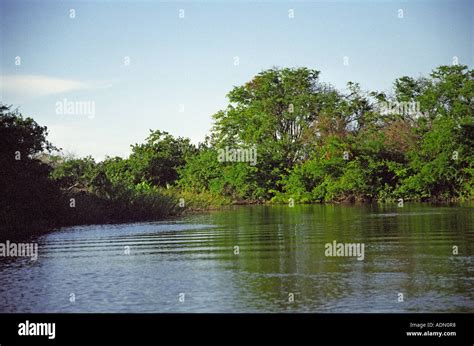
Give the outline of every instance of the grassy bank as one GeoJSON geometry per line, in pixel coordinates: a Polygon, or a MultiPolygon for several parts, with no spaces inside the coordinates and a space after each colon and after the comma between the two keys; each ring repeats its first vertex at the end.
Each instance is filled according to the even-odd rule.
{"type": "Polygon", "coordinates": [[[196,194],[175,189],[160,189],[145,191],[124,190],[119,194],[105,197],[85,190],[72,189],[68,191],[62,191],[57,197],[54,209],[44,209],[39,205],[32,207],[43,211],[32,217],[28,209],[21,210],[3,209],[0,213],[0,239],[22,238],[44,233],[52,229],[67,226],[98,224],[156,221],[182,216],[184,214],[216,209],[222,206],[231,204],[229,200],[223,197],[215,196],[208,193],[200,193],[196,194]]]}

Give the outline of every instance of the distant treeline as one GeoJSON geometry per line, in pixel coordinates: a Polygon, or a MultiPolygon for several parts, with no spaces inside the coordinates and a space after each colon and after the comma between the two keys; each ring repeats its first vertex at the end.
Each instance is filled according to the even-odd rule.
{"type": "Polygon", "coordinates": [[[349,82],[344,92],[319,81],[319,71],[303,68],[275,68],[261,72],[246,84],[234,88],[228,93],[229,106],[214,115],[214,126],[204,142],[195,147],[187,138],[176,137],[158,130],[152,131],[144,143],[132,145],[132,154],[127,158],[113,157],[97,163],[92,157],[78,158],[63,156],[47,139],[47,129],[8,106],[0,105],[0,189],[1,227],[3,232],[28,233],[41,228],[75,224],[153,220],[180,213],[187,209],[209,208],[231,203],[287,203],[290,199],[296,203],[347,201],[437,200],[444,201],[471,199],[474,195],[474,73],[466,66],[439,66],[426,78],[403,77],[395,80],[392,94],[362,91],[358,84],[349,82]]]}

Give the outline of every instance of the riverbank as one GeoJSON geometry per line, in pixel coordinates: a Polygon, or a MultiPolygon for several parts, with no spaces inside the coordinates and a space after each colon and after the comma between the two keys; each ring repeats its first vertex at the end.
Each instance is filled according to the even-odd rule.
{"type": "Polygon", "coordinates": [[[286,201],[281,198],[264,201],[260,200],[232,200],[227,197],[214,195],[210,193],[194,193],[174,188],[168,188],[146,193],[126,193],[110,198],[101,197],[87,191],[75,189],[63,192],[54,217],[32,220],[18,215],[15,219],[12,215],[8,216],[3,211],[3,221],[0,230],[0,239],[21,239],[46,233],[52,230],[63,227],[100,224],[118,224],[138,222],[163,221],[190,215],[222,210],[236,206],[263,205],[286,205],[291,208],[297,205],[314,205],[318,204],[339,205],[397,205],[402,208],[404,203],[421,202],[426,204],[449,205],[455,205],[462,202],[473,201],[473,199],[451,199],[447,200],[435,199],[421,201],[417,200],[387,200],[383,201],[352,198],[341,199],[327,202],[296,202],[290,197],[286,201]]]}
{"type": "Polygon", "coordinates": [[[52,229],[70,226],[100,224],[115,224],[136,222],[159,221],[178,217],[184,214],[195,213],[217,209],[223,206],[232,204],[230,200],[219,196],[214,196],[208,193],[191,193],[172,188],[165,188],[142,191],[122,190],[118,193],[105,196],[101,196],[83,189],[73,189],[62,191],[57,197],[54,204],[54,211],[50,210],[46,213],[40,214],[34,219],[28,216],[28,212],[22,215],[23,210],[4,209],[0,211],[0,239],[20,239],[45,233],[52,229]]]}

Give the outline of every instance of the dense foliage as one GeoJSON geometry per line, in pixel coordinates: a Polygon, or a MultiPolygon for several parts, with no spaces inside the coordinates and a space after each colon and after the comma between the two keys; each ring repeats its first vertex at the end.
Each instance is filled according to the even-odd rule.
{"type": "Polygon", "coordinates": [[[228,94],[229,106],[213,115],[215,122],[209,137],[196,147],[186,138],[176,137],[158,130],[152,131],[144,143],[132,145],[129,158],[111,157],[97,163],[92,157],[68,158],[53,152],[57,150],[46,139],[47,129],[4,105],[0,107],[1,226],[12,225],[20,218],[22,222],[48,220],[60,224],[156,219],[175,214],[187,208],[207,208],[231,202],[286,202],[290,199],[302,203],[349,200],[388,201],[402,198],[406,200],[455,200],[472,198],[474,193],[474,72],[465,66],[440,66],[426,78],[403,77],[396,80],[392,94],[362,91],[358,84],[349,82],[344,92],[319,81],[319,71],[303,68],[273,68],[260,73],[247,83],[233,88],[228,94]],[[75,208],[70,207],[71,198],[78,199],[75,208]]]}
{"type": "Polygon", "coordinates": [[[46,140],[47,128],[39,126],[33,119],[24,117],[16,111],[4,105],[0,105],[0,231],[3,233],[7,227],[17,230],[19,220],[24,224],[33,224],[37,227],[46,222],[57,212],[59,205],[59,190],[48,177],[51,167],[37,159],[37,155],[44,151],[49,152],[55,148],[46,140]]]}
{"type": "Polygon", "coordinates": [[[364,93],[356,83],[349,83],[344,93],[318,81],[319,72],[305,68],[291,69],[273,69],[262,72],[245,85],[234,88],[229,94],[229,107],[213,116],[216,120],[211,137],[211,145],[204,147],[197,156],[189,158],[178,183],[183,187],[200,191],[205,190],[230,196],[236,199],[254,199],[287,202],[291,197],[297,202],[352,200],[392,200],[400,198],[422,200],[447,200],[472,198],[474,191],[474,111],[473,107],[474,87],[474,72],[465,66],[442,66],[433,71],[430,78],[401,77],[395,81],[393,95],[376,92],[364,93]],[[216,163],[216,150],[227,146],[234,147],[257,146],[258,162],[255,166],[239,162],[216,163]]]}

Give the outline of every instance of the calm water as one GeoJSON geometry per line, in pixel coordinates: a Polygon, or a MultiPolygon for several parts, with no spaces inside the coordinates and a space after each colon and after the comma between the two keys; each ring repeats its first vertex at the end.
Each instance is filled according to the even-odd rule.
{"type": "Polygon", "coordinates": [[[179,221],[114,225],[100,225],[65,228],[34,239],[39,243],[39,256],[37,262],[26,258],[0,258],[0,312],[474,312],[474,203],[454,207],[406,204],[402,209],[395,206],[340,206],[324,205],[302,206],[249,206],[187,217],[179,221]],[[361,243],[365,244],[364,261],[353,257],[325,257],[325,243],[340,242],[361,243]],[[458,246],[459,255],[453,255],[453,246],[458,246]],[[398,293],[403,293],[404,302],[398,302],[398,293]],[[290,293],[294,294],[294,302],[289,302],[290,293]],[[239,247],[239,255],[234,254],[235,246],[239,247]],[[180,293],[184,293],[184,301],[179,301],[180,293]],[[70,302],[72,292],[76,302],[70,302]]]}

